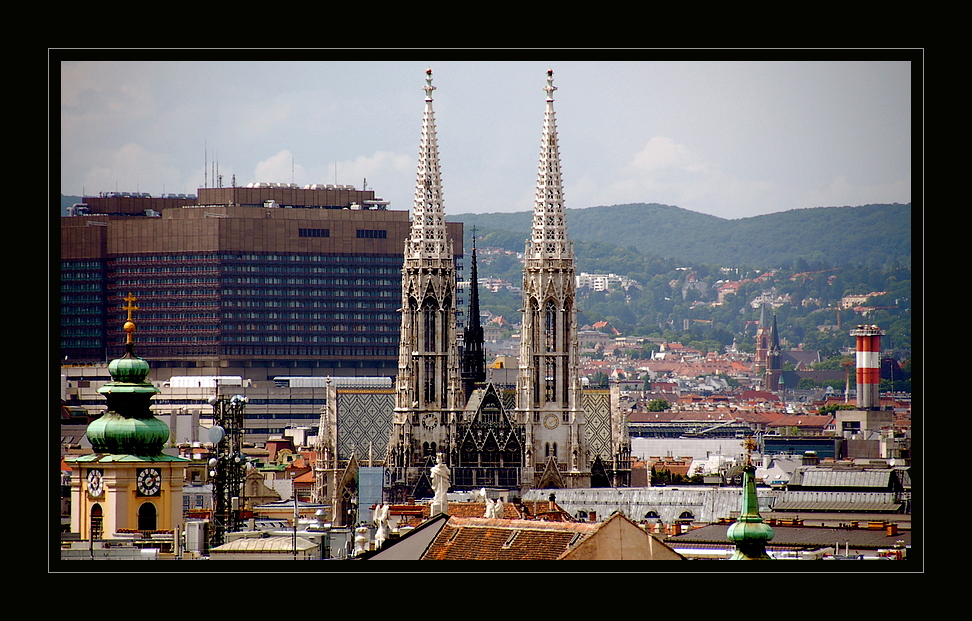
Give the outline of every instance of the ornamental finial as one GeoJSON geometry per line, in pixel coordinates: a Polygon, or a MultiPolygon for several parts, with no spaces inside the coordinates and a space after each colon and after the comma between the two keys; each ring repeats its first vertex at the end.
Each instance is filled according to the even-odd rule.
{"type": "Polygon", "coordinates": [[[751,466],[752,462],[752,450],[758,447],[756,443],[751,436],[748,436],[742,444],[746,451],[746,464],[751,466]]]}
{"type": "Polygon", "coordinates": [[[133,334],[136,328],[135,324],[133,321],[133,311],[138,310],[138,307],[133,303],[136,301],[136,297],[130,292],[125,298],[123,298],[126,304],[122,309],[127,311],[127,319],[123,327],[124,330],[127,334],[126,344],[131,344],[133,341],[133,334]]]}
{"type": "Polygon", "coordinates": [[[547,93],[547,101],[552,103],[553,99],[553,92],[558,89],[553,84],[553,70],[548,68],[547,75],[547,85],[543,88],[547,93]]]}
{"type": "Polygon", "coordinates": [[[427,76],[426,81],[427,83],[424,89],[426,92],[426,101],[428,102],[432,101],[432,91],[436,90],[432,83],[432,71],[429,67],[426,72],[427,76]]]}

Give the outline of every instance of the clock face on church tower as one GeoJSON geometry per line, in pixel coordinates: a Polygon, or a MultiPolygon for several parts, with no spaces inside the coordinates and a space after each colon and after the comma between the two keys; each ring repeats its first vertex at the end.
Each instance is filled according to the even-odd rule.
{"type": "Polygon", "coordinates": [[[95,469],[88,470],[87,479],[87,486],[89,495],[96,498],[102,496],[104,490],[103,483],[103,474],[101,470],[95,469]]]}
{"type": "Polygon", "coordinates": [[[159,494],[160,490],[161,477],[158,469],[154,468],[146,468],[138,470],[137,479],[137,489],[139,494],[145,496],[154,496],[159,494]]]}

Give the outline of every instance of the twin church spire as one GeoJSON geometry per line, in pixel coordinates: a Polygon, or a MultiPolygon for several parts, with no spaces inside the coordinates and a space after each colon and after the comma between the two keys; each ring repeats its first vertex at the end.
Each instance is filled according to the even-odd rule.
{"type": "MultiPolygon", "coordinates": [[[[441,453],[448,464],[461,462],[456,439],[472,388],[485,382],[482,330],[478,322],[478,291],[472,291],[469,322],[460,361],[457,328],[457,299],[453,247],[446,226],[433,101],[432,71],[427,69],[423,120],[411,226],[405,249],[402,278],[402,321],[395,415],[388,457],[393,484],[418,490],[425,475],[441,453]]],[[[521,357],[516,390],[516,424],[524,433],[521,486],[535,487],[541,472],[567,465],[572,474],[589,473],[578,368],[574,254],[567,236],[554,103],[553,71],[548,71],[540,158],[532,232],[527,244],[524,271],[524,309],[521,357]]],[[[477,288],[474,247],[472,263],[472,288],[477,288]]],[[[580,488],[584,480],[554,482],[580,488]]]]}

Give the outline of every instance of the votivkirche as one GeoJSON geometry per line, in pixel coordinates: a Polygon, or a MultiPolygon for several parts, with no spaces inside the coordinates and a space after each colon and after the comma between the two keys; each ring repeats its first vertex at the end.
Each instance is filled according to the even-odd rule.
{"type": "Polygon", "coordinates": [[[532,228],[524,253],[522,326],[519,362],[515,385],[497,385],[487,380],[482,331],[479,322],[478,288],[474,239],[468,326],[459,340],[456,277],[452,245],[447,233],[433,101],[432,71],[428,69],[414,205],[403,267],[400,349],[393,424],[386,461],[388,501],[401,502],[431,494],[427,474],[440,455],[450,470],[452,489],[506,488],[513,489],[623,486],[630,483],[630,446],[616,390],[584,390],[579,375],[575,263],[572,241],[568,239],[554,102],[553,71],[547,71],[545,106],[532,228]]]}

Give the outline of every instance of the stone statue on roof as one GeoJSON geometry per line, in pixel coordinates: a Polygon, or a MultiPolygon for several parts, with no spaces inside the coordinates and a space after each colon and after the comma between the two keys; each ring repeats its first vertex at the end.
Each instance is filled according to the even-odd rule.
{"type": "Polygon", "coordinates": [[[440,451],[437,455],[437,463],[430,470],[430,476],[434,493],[434,497],[431,506],[430,516],[434,516],[438,513],[448,513],[447,498],[447,494],[450,484],[450,470],[444,462],[444,455],[440,451]]]}
{"type": "Polygon", "coordinates": [[[376,549],[380,549],[389,536],[389,515],[390,505],[386,504],[380,504],[375,508],[374,517],[374,522],[377,528],[375,539],[375,545],[376,549]]]}

